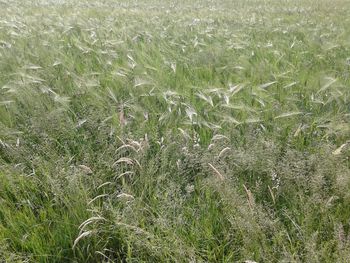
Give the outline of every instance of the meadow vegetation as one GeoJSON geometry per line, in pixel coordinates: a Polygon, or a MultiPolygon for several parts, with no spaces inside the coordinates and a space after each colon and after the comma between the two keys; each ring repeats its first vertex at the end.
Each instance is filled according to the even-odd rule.
{"type": "Polygon", "coordinates": [[[350,2],[346,0],[219,0],[192,1],[188,0],[71,0],[2,0],[0,4],[0,262],[244,262],[248,260],[259,262],[350,262],[350,2]]]}

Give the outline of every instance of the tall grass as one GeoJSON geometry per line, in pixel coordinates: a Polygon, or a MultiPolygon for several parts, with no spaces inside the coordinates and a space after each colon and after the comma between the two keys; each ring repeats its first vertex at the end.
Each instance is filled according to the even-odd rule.
{"type": "Polygon", "coordinates": [[[350,257],[350,37],[350,3],[344,0],[252,1],[145,1],[85,1],[13,0],[0,3],[0,262],[246,262],[350,262],[350,257]]]}

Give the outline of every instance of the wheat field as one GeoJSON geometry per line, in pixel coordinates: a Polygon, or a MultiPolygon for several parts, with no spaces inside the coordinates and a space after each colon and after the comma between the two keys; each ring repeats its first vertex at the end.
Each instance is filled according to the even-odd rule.
{"type": "Polygon", "coordinates": [[[350,1],[344,0],[163,0],[0,0],[0,262],[303,262],[350,262],[350,1]]]}

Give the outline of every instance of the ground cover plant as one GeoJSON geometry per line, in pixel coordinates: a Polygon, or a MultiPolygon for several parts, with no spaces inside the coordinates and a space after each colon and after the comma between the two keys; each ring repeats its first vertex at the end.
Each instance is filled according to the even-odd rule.
{"type": "Polygon", "coordinates": [[[56,0],[0,1],[0,262],[244,262],[249,260],[257,262],[350,262],[350,2],[345,0],[281,0],[164,1],[146,0],[56,0]]]}

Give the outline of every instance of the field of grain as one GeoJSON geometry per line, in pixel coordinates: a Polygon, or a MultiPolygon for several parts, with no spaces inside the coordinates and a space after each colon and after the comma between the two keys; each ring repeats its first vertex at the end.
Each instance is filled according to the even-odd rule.
{"type": "Polygon", "coordinates": [[[350,262],[350,1],[344,0],[163,0],[0,0],[0,262],[296,262],[350,262]]]}

